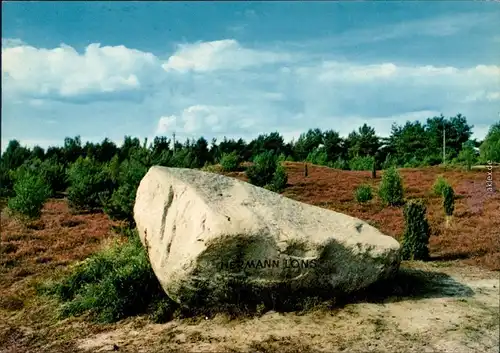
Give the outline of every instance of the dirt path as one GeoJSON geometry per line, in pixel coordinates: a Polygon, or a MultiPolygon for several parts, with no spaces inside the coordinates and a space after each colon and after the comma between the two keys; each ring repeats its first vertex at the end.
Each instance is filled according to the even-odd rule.
{"type": "Polygon", "coordinates": [[[412,293],[405,293],[380,300],[350,304],[332,312],[319,310],[302,315],[291,313],[282,314],[269,312],[260,317],[230,321],[223,316],[197,322],[175,321],[163,325],[147,323],[145,319],[135,319],[125,324],[118,325],[116,329],[80,340],[76,343],[80,349],[95,352],[102,352],[116,350],[123,352],[281,352],[402,352],[497,353],[499,349],[499,273],[455,263],[451,265],[417,263],[404,270],[412,275],[405,278],[419,283],[412,287],[412,293]]]}

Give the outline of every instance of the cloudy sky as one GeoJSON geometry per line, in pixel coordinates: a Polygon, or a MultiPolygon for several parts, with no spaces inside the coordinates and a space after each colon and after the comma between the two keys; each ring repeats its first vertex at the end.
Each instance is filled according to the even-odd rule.
{"type": "Polygon", "coordinates": [[[61,144],[66,136],[80,135],[82,140],[101,141],[105,136],[119,143],[126,134],[144,138],[175,133],[180,137],[241,137],[249,139],[266,132],[279,131],[289,140],[310,128],[333,129],[345,135],[365,122],[375,127],[378,135],[388,135],[392,122],[403,123],[408,120],[422,120],[442,113],[448,117],[462,112],[474,126],[474,137],[483,138],[489,126],[500,118],[500,6],[493,2],[424,2],[204,2],[101,2],[2,2],[2,148],[14,137],[29,146],[61,144]]]}

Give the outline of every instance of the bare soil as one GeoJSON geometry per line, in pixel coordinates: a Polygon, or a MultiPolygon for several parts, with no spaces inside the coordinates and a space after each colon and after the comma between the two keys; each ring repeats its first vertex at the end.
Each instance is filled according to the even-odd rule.
{"type": "Polygon", "coordinates": [[[499,346],[499,297],[498,288],[499,280],[497,274],[464,265],[442,267],[420,263],[412,266],[420,276],[426,276],[425,291],[417,295],[387,298],[381,301],[349,304],[334,311],[321,309],[302,314],[269,312],[260,317],[235,320],[229,320],[223,315],[197,322],[175,321],[162,325],[148,324],[138,327],[136,321],[104,333],[78,340],[77,347],[87,351],[100,352],[111,351],[115,345],[123,352],[298,352],[429,352],[497,353],[499,346]]]}

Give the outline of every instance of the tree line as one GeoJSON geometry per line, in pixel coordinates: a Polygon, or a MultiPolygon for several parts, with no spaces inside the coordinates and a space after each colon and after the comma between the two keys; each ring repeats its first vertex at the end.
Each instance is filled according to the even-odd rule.
{"type": "Polygon", "coordinates": [[[446,141],[446,162],[466,165],[469,169],[474,163],[500,162],[500,121],[492,125],[484,141],[471,140],[472,130],[465,116],[458,114],[447,119],[443,116],[430,118],[425,123],[408,121],[404,125],[392,124],[390,137],[384,138],[377,136],[374,128],[365,124],[344,137],[334,130],[309,129],[296,140],[286,143],[278,131],[260,135],[248,143],[242,139],[228,139],[207,141],[204,137],[189,139],[182,143],[164,136],[156,137],[150,142],[126,135],[120,147],[108,139],[98,143],[89,142],[82,144],[80,137],[65,138],[63,146],[53,146],[46,149],[36,146],[31,149],[23,146],[16,140],[10,141],[5,151],[0,157],[0,197],[12,197],[27,193],[39,193],[42,200],[44,195],[53,196],[67,190],[69,203],[74,208],[89,209],[102,208],[110,214],[119,218],[130,218],[136,188],[148,169],[154,165],[188,168],[207,168],[211,165],[220,164],[225,171],[237,170],[243,161],[254,162],[254,166],[246,169],[251,183],[278,191],[286,185],[286,174],[283,168],[279,168],[279,162],[284,160],[306,162],[347,170],[360,170],[385,169],[391,167],[418,167],[442,164],[443,129],[446,141]]]}

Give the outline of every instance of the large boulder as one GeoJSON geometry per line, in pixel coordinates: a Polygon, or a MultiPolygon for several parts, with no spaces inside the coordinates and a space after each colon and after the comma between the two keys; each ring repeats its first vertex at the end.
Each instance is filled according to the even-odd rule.
{"type": "Polygon", "coordinates": [[[260,290],[294,292],[308,290],[345,294],[361,289],[378,280],[388,278],[399,269],[399,243],[365,222],[350,216],[295,201],[275,193],[229,177],[197,170],[154,166],[150,169],[139,185],[134,208],[134,216],[141,240],[147,251],[153,269],[166,294],[178,303],[189,305],[224,302],[236,292],[243,290],[256,293],[260,290]]]}

